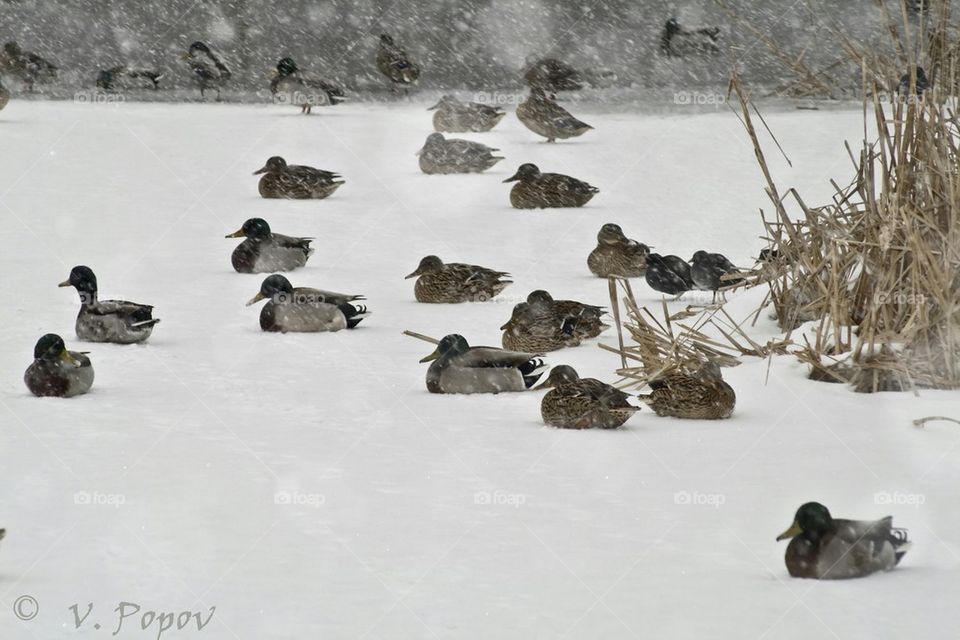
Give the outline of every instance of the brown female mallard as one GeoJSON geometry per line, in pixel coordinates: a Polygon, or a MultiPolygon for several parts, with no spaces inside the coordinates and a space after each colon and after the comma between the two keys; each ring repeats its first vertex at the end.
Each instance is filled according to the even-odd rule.
{"type": "Polygon", "coordinates": [[[537,388],[552,388],[541,400],[541,415],[545,424],[557,427],[571,429],[603,428],[610,429],[622,426],[639,408],[628,403],[629,395],[612,386],[592,378],[580,378],[575,369],[565,364],[552,368],[547,380],[537,388]]]}
{"type": "Polygon", "coordinates": [[[416,270],[405,277],[407,279],[418,277],[414,289],[417,302],[438,303],[482,302],[492,299],[513,282],[507,279],[511,274],[475,265],[459,263],[445,263],[436,255],[428,255],[421,260],[416,270]]]}
{"type": "Polygon", "coordinates": [[[540,305],[532,305],[524,301],[514,307],[510,320],[499,328],[503,331],[502,340],[503,347],[510,350],[541,353],[579,345],[584,337],[577,329],[579,319],[569,316],[561,316],[550,310],[543,309],[540,305]]]}
{"type": "Polygon", "coordinates": [[[399,85],[406,87],[415,83],[420,75],[420,66],[412,61],[404,49],[396,44],[392,36],[382,33],[379,38],[379,43],[376,60],[378,70],[391,81],[393,91],[399,85]]]}
{"type": "Polygon", "coordinates": [[[777,540],[791,539],[785,554],[785,563],[791,576],[801,578],[826,579],[841,579],[863,577],[879,571],[890,571],[896,566],[911,546],[905,529],[893,528],[891,515],[876,521],[858,521],[833,518],[825,506],[816,502],[804,503],[797,511],[794,521],[790,528],[779,536],[777,540]]]}
{"type": "Polygon", "coordinates": [[[417,153],[419,157],[419,166],[424,174],[481,173],[505,158],[493,154],[499,150],[476,142],[460,139],[447,139],[440,133],[435,132],[428,136],[423,147],[417,153]]]}
{"type": "Polygon", "coordinates": [[[518,209],[581,207],[591,200],[600,190],[583,181],[562,174],[542,173],[536,165],[526,162],[520,166],[514,175],[502,182],[518,182],[512,188],[510,194],[511,205],[518,209]]]}
{"type": "Polygon", "coordinates": [[[524,80],[529,87],[539,89],[552,94],[561,91],[577,91],[583,88],[582,80],[579,72],[568,64],[555,58],[546,58],[537,60],[529,66],[524,75],[524,80]]]}
{"type": "Polygon", "coordinates": [[[646,271],[646,261],[651,249],[646,245],[627,238],[619,225],[612,223],[606,223],[601,228],[597,236],[598,245],[589,255],[587,261],[589,271],[599,277],[619,277],[624,278],[643,277],[646,271]]]}
{"type": "Polygon", "coordinates": [[[55,334],[46,334],[39,339],[34,348],[34,360],[25,372],[24,381],[30,392],[36,396],[70,397],[86,393],[92,386],[94,379],[94,372],[90,361],[85,353],[68,351],[62,338],[55,334]]]}
{"type": "Polygon", "coordinates": [[[537,354],[513,352],[491,347],[471,347],[463,336],[451,333],[442,339],[433,353],[423,358],[420,362],[432,362],[426,375],[426,387],[431,393],[462,394],[513,392],[524,391],[532,387],[542,375],[544,364],[537,354]]]}
{"type": "Polygon", "coordinates": [[[259,218],[251,218],[244,222],[240,230],[225,236],[227,238],[245,237],[244,241],[235,248],[231,256],[232,267],[239,273],[262,273],[285,272],[304,266],[314,250],[309,246],[313,238],[299,237],[292,237],[272,232],[268,222],[259,218]]]}
{"type": "Polygon", "coordinates": [[[443,95],[438,102],[427,110],[435,110],[433,117],[433,124],[435,131],[448,133],[485,132],[490,130],[498,124],[506,114],[502,108],[486,104],[474,102],[464,102],[451,95],[443,95]]]}
{"type": "Polygon", "coordinates": [[[264,198],[297,199],[323,199],[328,197],[344,183],[339,174],[307,166],[289,165],[281,156],[273,156],[267,160],[266,165],[252,175],[264,174],[258,185],[259,194],[264,198]]]}
{"type": "Polygon", "coordinates": [[[527,302],[536,311],[538,310],[564,318],[570,317],[577,320],[575,332],[583,338],[593,338],[599,336],[601,332],[610,327],[602,321],[602,317],[606,312],[603,307],[583,303],[571,300],[555,300],[550,293],[544,290],[535,290],[528,295],[527,302]]]}
{"type": "Polygon", "coordinates": [[[638,396],[644,401],[660,416],[665,416],[688,419],[722,419],[730,417],[735,407],[736,396],[732,387],[724,381],[719,366],[709,361],[692,373],[678,372],[670,373],[647,381],[652,390],[650,394],[638,396]]]}
{"type": "Polygon", "coordinates": [[[517,106],[516,113],[518,119],[531,131],[546,138],[550,144],[558,139],[566,139],[580,136],[594,128],[577,119],[555,101],[546,95],[542,89],[532,88],[530,95],[517,106]]]}

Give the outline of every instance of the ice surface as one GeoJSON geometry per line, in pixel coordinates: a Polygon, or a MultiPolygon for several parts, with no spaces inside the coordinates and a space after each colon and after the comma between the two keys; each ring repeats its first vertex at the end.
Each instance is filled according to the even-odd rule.
{"type": "MultiPolygon", "coordinates": [[[[493,133],[463,136],[501,149],[507,160],[481,176],[421,175],[415,154],[431,129],[427,101],[373,106],[350,103],[304,118],[293,108],[219,105],[92,105],[14,100],[0,115],[0,300],[0,467],[5,485],[0,495],[0,637],[7,639],[74,637],[100,623],[102,636],[116,629],[120,600],[166,612],[217,610],[207,628],[163,637],[240,638],[799,638],[955,637],[958,624],[960,429],[945,422],[914,429],[910,420],[927,415],[957,415],[960,404],[952,393],[855,395],[842,387],[807,381],[794,360],[752,361],[724,373],[740,400],[732,420],[712,423],[661,419],[645,408],[618,431],[561,431],[541,426],[538,393],[451,397],[427,394],[420,359],[433,347],[400,334],[405,328],[437,337],[457,331],[476,344],[495,344],[514,303],[540,287],[560,297],[607,304],[606,282],[589,276],[585,262],[603,222],[618,222],[629,236],[681,257],[706,248],[747,266],[762,246],[758,208],[770,209],[753,155],[735,117],[725,109],[690,116],[610,113],[580,102],[576,114],[597,128],[581,138],[548,146],[509,116],[493,133]],[[257,309],[244,307],[263,277],[233,273],[228,256],[238,241],[222,237],[257,215],[280,233],[317,237],[307,268],[288,274],[293,284],[366,294],[372,314],[357,330],[332,334],[270,335],[258,330],[257,309]],[[782,563],[785,544],[773,542],[803,501],[827,503],[835,515],[867,519],[892,514],[916,544],[892,574],[835,584],[790,580],[782,563]],[[152,304],[161,321],[147,345],[82,344],[73,335],[77,294],[56,286],[76,263],[94,268],[104,296],[152,304]],[[428,253],[512,272],[515,282],[493,303],[451,306],[417,304],[405,275],[428,253]],[[91,351],[97,382],[89,395],[69,400],[33,398],[21,382],[36,340],[44,332],[60,332],[70,348],[91,351]],[[524,161],[587,180],[602,192],[581,211],[522,212],[509,209],[505,179],[524,161]],[[348,183],[327,201],[262,201],[252,172],[272,155],[342,173],[348,183]],[[24,593],[36,597],[41,613],[29,623],[15,619],[11,604],[24,593]],[[94,610],[78,633],[70,605],[94,610]]],[[[797,186],[811,205],[830,196],[829,178],[850,175],[842,138],[861,139],[860,113],[851,111],[769,111],[766,118],[795,164],[790,170],[768,142],[769,160],[782,186],[797,186]]],[[[613,381],[618,358],[592,344],[548,355],[550,364],[572,363],[582,375],[613,381]]],[[[745,319],[764,293],[734,295],[729,312],[745,319]]],[[[139,628],[139,618],[127,618],[119,637],[157,637],[139,628]]],[[[759,342],[777,333],[765,313],[752,333],[759,342]]],[[[637,297],[657,305],[658,296],[636,279],[637,297]]]]}

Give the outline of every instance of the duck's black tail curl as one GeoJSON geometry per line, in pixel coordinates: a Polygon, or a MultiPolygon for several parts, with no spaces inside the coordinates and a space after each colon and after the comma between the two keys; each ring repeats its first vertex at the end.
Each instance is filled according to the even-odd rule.
{"type": "Polygon", "coordinates": [[[354,305],[347,303],[345,303],[338,306],[338,307],[343,314],[346,320],[348,329],[355,328],[362,320],[370,315],[365,306],[361,305],[354,305]]]}

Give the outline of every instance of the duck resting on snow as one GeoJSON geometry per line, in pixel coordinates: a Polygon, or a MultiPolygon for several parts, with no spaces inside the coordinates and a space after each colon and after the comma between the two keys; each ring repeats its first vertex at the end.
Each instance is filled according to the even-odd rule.
{"type": "Polygon", "coordinates": [[[499,150],[476,142],[460,139],[446,139],[442,133],[435,132],[428,136],[423,147],[417,153],[419,160],[419,165],[423,173],[432,174],[481,173],[505,158],[493,154],[499,150]]]}
{"type": "Polygon", "coordinates": [[[235,248],[231,256],[232,267],[239,273],[269,273],[289,271],[304,266],[314,250],[309,246],[313,238],[301,237],[294,237],[273,233],[268,223],[259,217],[246,220],[239,230],[224,237],[228,238],[242,237],[246,239],[235,248]]]}
{"type": "Polygon", "coordinates": [[[533,386],[542,375],[545,365],[537,354],[513,352],[491,347],[471,347],[463,336],[451,333],[442,339],[434,352],[420,360],[421,363],[431,362],[426,377],[426,386],[430,393],[461,394],[515,392],[525,391],[533,386]]]}
{"type": "Polygon", "coordinates": [[[454,303],[487,301],[495,297],[513,281],[508,279],[511,274],[480,266],[461,263],[445,263],[436,255],[428,255],[421,260],[416,270],[405,277],[405,279],[417,278],[414,288],[415,297],[418,302],[427,303],[454,303]]]}
{"type": "Polygon", "coordinates": [[[451,95],[443,95],[436,104],[427,110],[435,110],[433,117],[433,124],[435,131],[449,133],[482,132],[489,131],[499,123],[507,113],[502,108],[486,104],[474,102],[464,102],[451,95]]]}
{"type": "MultiPolygon", "coordinates": [[[[91,362],[85,353],[68,351],[62,338],[55,334],[46,334],[39,339],[35,346],[33,361],[24,374],[24,382],[32,394],[39,397],[70,397],[86,393],[92,386],[94,379],[94,373],[91,362]]],[[[3,533],[0,529],[0,539],[3,533]]]]}
{"type": "Polygon", "coordinates": [[[363,295],[351,295],[304,287],[294,288],[284,276],[275,274],[264,279],[259,292],[247,303],[247,307],[267,299],[267,303],[261,311],[259,321],[262,330],[268,332],[329,332],[355,328],[362,320],[370,315],[365,306],[352,304],[352,302],[365,299],[363,295]]]}
{"type": "Polygon", "coordinates": [[[575,369],[567,365],[560,365],[552,369],[546,381],[537,387],[551,389],[541,400],[541,416],[545,424],[565,429],[583,429],[594,428],[613,429],[621,426],[640,408],[629,403],[630,395],[608,384],[592,378],[580,378],[575,369]]]}
{"type": "Polygon", "coordinates": [[[647,267],[647,257],[650,253],[650,247],[625,236],[620,226],[614,223],[605,223],[597,234],[597,246],[589,255],[587,261],[589,271],[599,277],[617,277],[626,278],[643,277],[647,267]]]}
{"type": "Polygon", "coordinates": [[[160,320],[152,317],[153,306],[118,300],[99,300],[97,278],[88,266],[80,265],[72,269],[68,279],[57,286],[62,287],[74,286],[80,296],[81,306],[75,325],[77,337],[82,341],[127,344],[142,342],[151,336],[154,327],[160,320]]]}
{"type": "Polygon", "coordinates": [[[269,157],[264,166],[252,175],[263,175],[258,184],[258,189],[261,196],[268,199],[325,199],[346,182],[336,173],[300,165],[288,165],[283,157],[277,156],[269,157]]]}
{"type": "Polygon", "coordinates": [[[517,182],[510,191],[511,206],[518,209],[582,207],[592,199],[600,190],[585,182],[566,175],[553,173],[542,173],[536,165],[526,162],[520,166],[514,175],[504,180],[504,183],[517,182]]]}

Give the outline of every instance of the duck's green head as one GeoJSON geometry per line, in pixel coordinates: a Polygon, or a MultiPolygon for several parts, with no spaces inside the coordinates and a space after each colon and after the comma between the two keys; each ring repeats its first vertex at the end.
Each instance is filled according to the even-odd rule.
{"type": "Polygon", "coordinates": [[[470,349],[468,342],[463,336],[456,334],[449,334],[440,340],[434,352],[418,361],[424,363],[432,361],[444,356],[448,357],[465,353],[470,349]]]}
{"type": "Polygon", "coordinates": [[[260,218],[252,218],[245,221],[240,230],[227,235],[226,238],[246,237],[256,240],[261,240],[268,239],[271,235],[271,230],[269,224],[264,220],[260,218]]]}
{"type": "Polygon", "coordinates": [[[247,307],[266,299],[278,303],[288,302],[292,300],[293,294],[293,288],[288,279],[281,275],[276,274],[270,276],[263,280],[260,290],[251,300],[246,303],[247,307]]]}
{"type": "Polygon", "coordinates": [[[540,171],[537,166],[531,163],[525,163],[520,166],[515,174],[509,178],[506,179],[502,182],[507,183],[517,181],[522,181],[534,179],[540,175],[540,171]]]}
{"type": "Polygon", "coordinates": [[[552,368],[549,377],[537,388],[551,388],[578,381],[580,377],[574,368],[568,365],[559,365],[552,368]]]}
{"type": "Polygon", "coordinates": [[[58,334],[46,334],[39,339],[35,346],[34,353],[34,358],[38,360],[61,360],[79,367],[81,363],[72,356],[66,348],[63,340],[58,334]]]}
{"type": "Polygon", "coordinates": [[[816,538],[822,534],[831,530],[833,525],[833,519],[828,509],[823,505],[817,502],[809,502],[804,504],[797,510],[793,524],[784,532],[777,537],[778,541],[790,539],[803,534],[816,538]]]}
{"type": "Polygon", "coordinates": [[[278,173],[284,171],[287,166],[285,159],[279,156],[273,156],[268,159],[263,167],[252,174],[254,175],[258,175],[266,173],[278,173]]]}
{"type": "Polygon", "coordinates": [[[83,265],[79,265],[74,267],[71,271],[68,279],[58,284],[59,287],[66,287],[71,286],[75,287],[81,297],[81,301],[85,304],[89,304],[95,302],[98,289],[97,280],[95,275],[89,267],[83,265]]]}
{"type": "Polygon", "coordinates": [[[276,69],[278,73],[281,77],[288,76],[298,71],[299,69],[295,61],[289,57],[284,57],[277,62],[276,69]]]}
{"type": "Polygon", "coordinates": [[[440,258],[434,255],[429,255],[423,258],[422,258],[416,270],[404,277],[407,279],[417,277],[424,274],[435,273],[443,269],[444,264],[440,258]]]}

